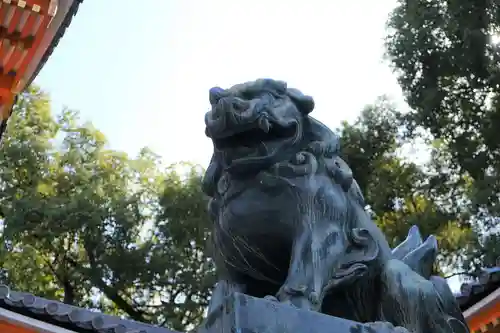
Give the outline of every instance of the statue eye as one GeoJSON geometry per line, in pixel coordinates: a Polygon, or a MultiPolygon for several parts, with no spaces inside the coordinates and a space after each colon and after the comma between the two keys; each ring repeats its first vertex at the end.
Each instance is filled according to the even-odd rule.
{"type": "Polygon", "coordinates": [[[241,98],[247,100],[251,100],[255,98],[255,95],[249,92],[245,92],[241,93],[241,98]]]}
{"type": "Polygon", "coordinates": [[[339,157],[337,157],[334,162],[337,167],[341,169],[346,171],[350,171],[350,170],[349,166],[345,163],[346,162],[339,157]]]}

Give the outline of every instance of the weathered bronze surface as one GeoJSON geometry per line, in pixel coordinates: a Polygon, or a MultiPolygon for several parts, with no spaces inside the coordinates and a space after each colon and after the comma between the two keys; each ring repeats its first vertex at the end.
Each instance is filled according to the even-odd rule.
{"type": "MultiPolygon", "coordinates": [[[[204,190],[211,198],[209,210],[213,220],[213,255],[216,262],[219,281],[213,293],[208,316],[216,316],[227,297],[240,293],[358,322],[373,327],[418,333],[441,332],[468,332],[467,326],[454,297],[445,281],[430,274],[438,251],[436,239],[432,236],[423,241],[417,229],[412,227],[405,242],[395,249],[390,248],[385,237],[366,212],[364,199],[348,165],[340,157],[339,137],[324,125],[309,115],[314,108],[313,98],[287,86],[285,82],[268,79],[260,79],[227,89],[215,88],[210,90],[211,110],[205,115],[206,133],[213,141],[214,152],[204,180],[204,190]]],[[[274,318],[282,322],[287,318],[274,318]]]]}

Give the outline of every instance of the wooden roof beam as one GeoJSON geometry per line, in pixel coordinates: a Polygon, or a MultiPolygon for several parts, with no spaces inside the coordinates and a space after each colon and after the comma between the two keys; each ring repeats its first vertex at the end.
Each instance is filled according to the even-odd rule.
{"type": "MultiPolygon", "coordinates": [[[[75,332],[53,325],[34,319],[0,308],[0,323],[6,326],[6,323],[10,324],[10,329],[15,328],[12,332],[19,333],[75,333],[75,332]]],[[[0,331],[5,332],[4,329],[0,331]]],[[[6,330],[9,332],[9,329],[6,330]]]]}

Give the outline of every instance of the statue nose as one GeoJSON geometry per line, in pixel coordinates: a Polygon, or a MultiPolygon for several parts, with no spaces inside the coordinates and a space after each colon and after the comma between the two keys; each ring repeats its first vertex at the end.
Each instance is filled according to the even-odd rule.
{"type": "Polygon", "coordinates": [[[223,89],[219,87],[214,87],[209,90],[209,100],[212,105],[213,105],[217,104],[219,100],[223,97],[224,89],[223,89]]]}
{"type": "Polygon", "coordinates": [[[224,117],[225,114],[231,112],[231,108],[232,106],[231,101],[227,98],[219,98],[215,104],[213,104],[213,115],[214,119],[218,119],[224,117]]]}

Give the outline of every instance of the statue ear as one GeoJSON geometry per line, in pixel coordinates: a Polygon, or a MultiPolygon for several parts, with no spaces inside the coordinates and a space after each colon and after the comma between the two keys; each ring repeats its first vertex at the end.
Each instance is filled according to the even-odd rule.
{"type": "Polygon", "coordinates": [[[287,94],[290,98],[297,106],[302,113],[307,114],[308,114],[313,111],[315,105],[314,100],[311,96],[304,95],[303,93],[296,89],[290,88],[288,89],[287,90],[287,94]]]}

